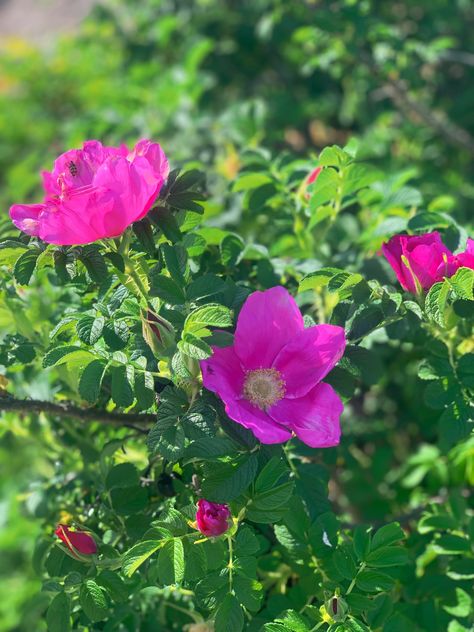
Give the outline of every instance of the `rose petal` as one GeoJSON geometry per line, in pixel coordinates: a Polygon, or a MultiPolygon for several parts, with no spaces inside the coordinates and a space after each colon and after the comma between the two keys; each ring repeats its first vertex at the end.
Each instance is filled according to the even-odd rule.
{"type": "Polygon", "coordinates": [[[273,419],[264,411],[244,399],[226,399],[223,397],[225,404],[225,409],[228,416],[235,421],[251,431],[263,444],[269,444],[282,443],[288,441],[292,435],[288,429],[283,427],[273,419]]]}
{"type": "Polygon", "coordinates": [[[202,373],[203,385],[209,390],[218,394],[222,399],[229,398],[239,398],[242,392],[245,375],[233,346],[220,348],[218,347],[213,347],[213,354],[210,358],[200,361],[200,365],[202,373]]]}
{"type": "Polygon", "coordinates": [[[343,328],[331,325],[321,324],[309,328],[302,331],[282,349],[276,358],[273,365],[282,375],[285,382],[285,398],[291,398],[302,397],[327,375],[343,355],[346,342],[343,328]]]}
{"type": "Polygon", "coordinates": [[[246,369],[269,368],[280,350],[295,336],[304,329],[303,317],[292,296],[282,287],[278,286],[262,292],[255,292],[248,297],[243,306],[239,315],[235,336],[235,350],[243,365],[246,369]]]}
{"type": "Polygon", "coordinates": [[[297,437],[310,447],[319,448],[331,447],[339,444],[340,436],[340,419],[344,406],[338,395],[330,385],[321,383],[311,390],[303,397],[296,399],[289,399],[285,398],[272,407],[269,412],[272,418],[279,423],[289,427],[293,430],[297,437]]]}
{"type": "Polygon", "coordinates": [[[23,204],[16,204],[11,206],[9,214],[14,225],[20,230],[31,236],[39,236],[39,216],[41,212],[47,208],[45,204],[33,204],[29,205],[23,204]]]}

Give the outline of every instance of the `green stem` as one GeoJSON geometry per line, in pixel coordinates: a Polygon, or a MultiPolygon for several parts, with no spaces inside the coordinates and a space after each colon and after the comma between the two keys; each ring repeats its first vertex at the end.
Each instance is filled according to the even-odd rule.
{"type": "Polygon", "coordinates": [[[346,595],[350,594],[355,586],[358,575],[365,569],[367,563],[363,562],[360,567],[348,588],[347,592],[346,590],[346,595]]]}
{"type": "Polygon", "coordinates": [[[291,470],[296,478],[300,478],[299,472],[298,471],[296,467],[293,463],[290,456],[289,451],[288,444],[283,445],[283,451],[285,455],[287,461],[289,465],[291,470]]]}
{"type": "Polygon", "coordinates": [[[227,537],[229,552],[229,560],[228,564],[229,574],[229,592],[232,593],[233,589],[233,545],[232,538],[233,537],[229,536],[227,537]]]}
{"type": "Polygon", "coordinates": [[[139,292],[141,298],[143,298],[148,305],[148,291],[145,287],[137,271],[134,261],[127,256],[124,256],[125,266],[126,273],[129,277],[135,284],[139,292]]]}

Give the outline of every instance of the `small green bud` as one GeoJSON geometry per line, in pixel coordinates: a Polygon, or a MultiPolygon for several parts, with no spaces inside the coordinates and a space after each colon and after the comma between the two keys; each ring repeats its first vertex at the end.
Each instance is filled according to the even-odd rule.
{"type": "Polygon", "coordinates": [[[342,597],[338,595],[334,595],[326,602],[325,607],[326,611],[335,622],[339,622],[344,621],[348,612],[348,605],[342,597]]]}

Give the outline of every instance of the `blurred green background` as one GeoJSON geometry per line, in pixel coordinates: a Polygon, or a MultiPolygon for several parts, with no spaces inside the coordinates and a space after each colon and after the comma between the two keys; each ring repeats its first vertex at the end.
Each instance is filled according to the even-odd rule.
{"type": "MultiPolygon", "coordinates": [[[[470,51],[474,21],[474,4],[469,0],[411,0],[388,2],[364,0],[315,1],[261,0],[118,0],[96,4],[77,28],[71,30],[68,2],[60,12],[53,3],[34,3],[55,26],[48,32],[48,19],[28,25],[28,13],[22,12],[17,33],[3,29],[0,50],[0,231],[11,231],[7,213],[10,203],[38,200],[38,170],[48,166],[57,154],[92,137],[114,144],[149,137],[159,141],[175,165],[196,160],[208,167],[210,192],[227,212],[219,221],[233,223],[232,207],[227,207],[224,185],[238,173],[242,148],[263,146],[273,151],[288,150],[303,157],[314,156],[326,145],[346,143],[353,135],[360,140],[361,155],[390,174],[402,173],[429,199],[436,197],[441,210],[450,210],[459,222],[472,222],[474,131],[474,53],[470,51]],[[63,23],[69,34],[60,34],[63,23]]],[[[40,478],[53,476],[54,442],[40,424],[26,427],[18,416],[4,415],[0,424],[0,632],[37,629],[36,611],[41,608],[41,598],[30,601],[40,588],[31,563],[34,541],[40,527],[32,516],[42,517],[35,486],[40,478]]],[[[48,384],[28,385],[28,396],[48,397],[48,384]]],[[[3,13],[18,0],[0,3],[0,26],[3,13]]],[[[9,326],[0,313],[0,325],[9,326]]]]}

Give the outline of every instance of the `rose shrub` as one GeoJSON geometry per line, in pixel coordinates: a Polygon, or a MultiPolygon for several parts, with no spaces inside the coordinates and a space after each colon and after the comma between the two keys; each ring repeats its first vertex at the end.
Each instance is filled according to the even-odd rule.
{"type": "Polygon", "coordinates": [[[158,144],[141,141],[133,152],[106,148],[92,140],[83,149],[65,153],[47,178],[46,208],[13,207],[12,218],[28,235],[9,227],[0,248],[4,270],[2,304],[14,325],[2,339],[0,354],[6,377],[1,403],[5,411],[22,411],[22,423],[41,437],[54,437],[49,469],[42,480],[37,513],[44,525],[35,550],[35,568],[45,582],[38,603],[50,631],[91,630],[213,629],[217,632],[290,632],[425,629],[459,631],[469,626],[473,554],[469,540],[474,522],[469,506],[474,380],[472,243],[451,216],[414,209],[381,185],[382,173],[357,157],[357,143],[327,147],[318,156],[318,175],[305,196],[300,190],[314,164],[252,148],[242,154],[240,170],[227,191],[244,231],[216,225],[213,204],[224,204],[197,169],[170,171],[158,144]],[[410,415],[400,418],[396,402],[403,397],[410,415]],[[386,232],[395,216],[401,237],[386,232]],[[393,379],[395,365],[402,366],[402,384],[393,379]],[[43,382],[50,399],[37,399],[43,382]],[[26,375],[30,386],[25,392],[19,374],[26,375]],[[450,249],[442,244],[441,231],[449,238],[450,249]],[[355,226],[363,247],[354,245],[355,226]],[[377,252],[382,248],[393,270],[377,252]],[[374,518],[374,506],[384,518],[374,518]]]}

